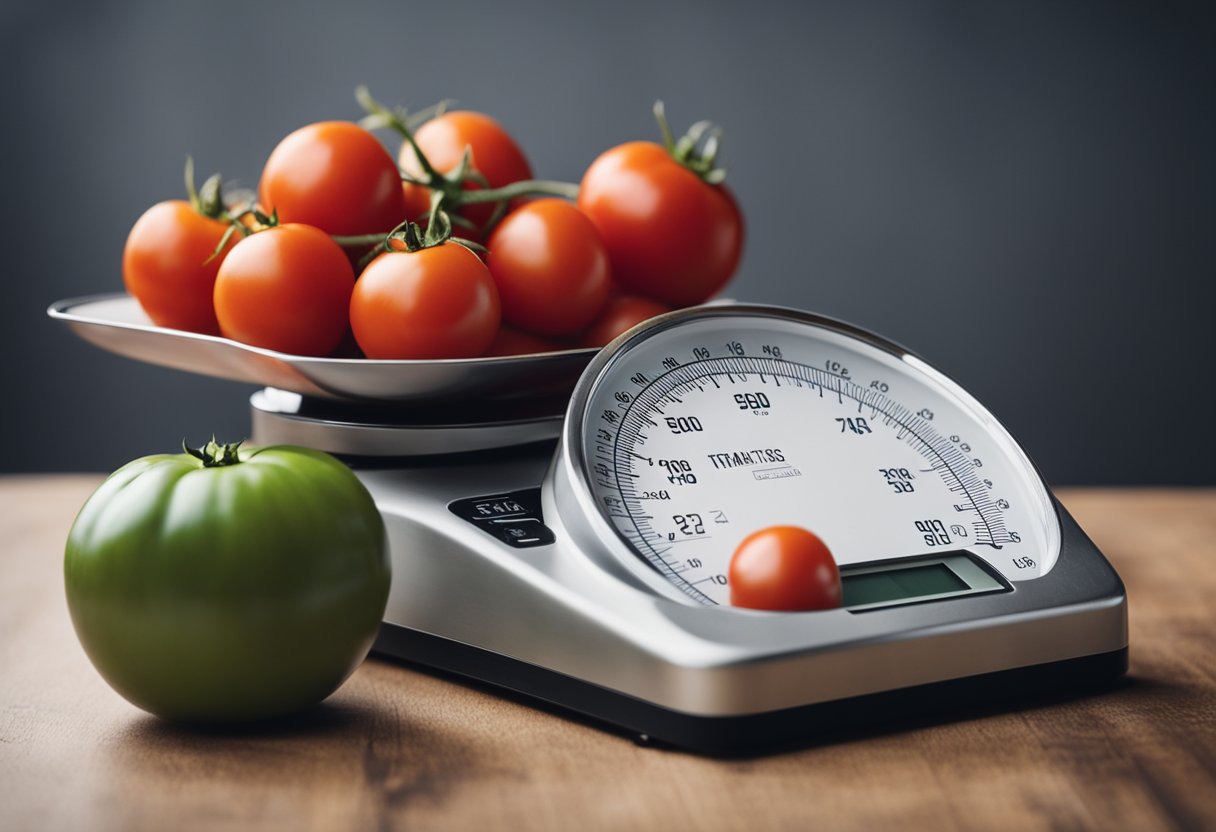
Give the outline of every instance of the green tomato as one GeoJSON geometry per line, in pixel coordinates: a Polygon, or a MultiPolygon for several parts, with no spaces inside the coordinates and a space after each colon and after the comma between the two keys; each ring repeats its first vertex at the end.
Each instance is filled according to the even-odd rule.
{"type": "Polygon", "coordinates": [[[391,579],[384,522],[366,489],[346,466],[327,454],[305,448],[281,446],[247,449],[213,443],[189,454],[150,456],[131,462],[111,475],[86,502],[72,528],[66,544],[65,579],[68,605],[77,634],[92,663],[111,686],[134,705],[167,718],[194,721],[252,720],[290,713],[320,701],[336,689],[366,657],[383,616],[391,579]]]}

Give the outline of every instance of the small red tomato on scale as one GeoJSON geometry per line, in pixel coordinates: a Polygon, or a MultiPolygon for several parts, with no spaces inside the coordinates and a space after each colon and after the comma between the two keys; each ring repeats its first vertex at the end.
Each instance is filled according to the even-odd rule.
{"type": "Polygon", "coordinates": [[[842,598],[842,585],[837,565],[828,547],[818,536],[806,529],[794,526],[772,526],[753,532],[738,545],[729,564],[728,577],[731,605],[740,607],[776,611],[806,611],[839,608],[842,598]]]}
{"type": "Polygon", "coordinates": [[[152,206],[138,219],[128,235],[123,254],[123,279],[127,291],[135,297],[154,325],[210,335],[220,334],[212,301],[213,289],[218,269],[237,238],[230,240],[218,254],[217,249],[230,227],[224,204],[219,176],[212,176],[196,194],[193,186],[192,165],[187,161],[186,178],[190,200],[168,200],[152,206]]]}
{"type": "MultiPolygon", "coordinates": [[[[412,241],[408,250],[390,250],[380,254],[363,271],[352,294],[349,307],[350,323],[357,343],[368,359],[445,359],[483,356],[498,332],[501,319],[499,297],[491,273],[477,255],[458,243],[441,240],[422,245],[412,241]]],[[[409,232],[415,242],[420,231],[414,225],[409,232]]]]}
{"type": "Polygon", "coordinates": [[[352,122],[331,121],[308,125],[291,133],[276,146],[265,164],[259,184],[259,202],[266,213],[276,212],[281,223],[303,223],[314,226],[332,235],[351,236],[388,232],[407,218],[407,208],[397,164],[374,135],[352,122]]]}
{"type": "Polygon", "coordinates": [[[285,224],[254,233],[237,244],[220,267],[214,288],[214,305],[223,336],[250,345],[296,355],[328,356],[342,341],[347,331],[347,313],[355,275],[345,253],[324,231],[304,224],[285,224]]]}
{"type": "Polygon", "coordinates": [[[526,331],[552,337],[572,336],[586,328],[601,312],[608,297],[611,282],[608,255],[594,225],[576,206],[559,199],[542,199],[527,203],[508,214],[496,228],[489,239],[488,265],[499,291],[504,321],[526,331]]]}
{"type": "Polygon", "coordinates": [[[721,289],[735,272],[741,257],[744,235],[742,216],[730,191],[721,184],[725,173],[716,167],[717,137],[704,122],[677,143],[672,139],[659,104],[655,107],[667,146],[641,141],[622,144],[605,152],[585,171],[577,203],[596,225],[609,252],[614,281],[627,291],[679,307],[701,303],[721,289]]]}

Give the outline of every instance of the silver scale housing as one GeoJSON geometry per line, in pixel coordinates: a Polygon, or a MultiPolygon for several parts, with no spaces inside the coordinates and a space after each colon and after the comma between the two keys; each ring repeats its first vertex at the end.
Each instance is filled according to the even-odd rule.
{"type": "MultiPolygon", "coordinates": [[[[253,440],[260,444],[297,443],[347,456],[377,502],[388,528],[394,577],[377,651],[492,684],[607,723],[640,737],[655,737],[707,753],[733,753],[820,735],[846,713],[867,724],[885,708],[911,699],[957,701],[952,680],[996,679],[995,691],[1045,679],[1109,679],[1127,669],[1126,594],[1119,577],[1063,508],[1050,498],[1060,525],[1061,552],[1050,574],[1017,584],[1016,591],[854,613],[845,609],[777,615],[735,609],[694,606],[657,594],[611,548],[615,536],[594,505],[569,450],[578,442],[576,422],[564,423],[553,401],[472,403],[448,412],[432,400],[412,408],[413,388],[401,391],[396,404],[352,402],[317,380],[309,361],[243,347],[217,338],[160,330],[139,319],[128,298],[102,297],[60,302],[48,311],[88,341],[133,358],[239,380],[284,381],[298,393],[269,387],[252,396],[253,440]],[[454,500],[538,487],[544,522],[556,535],[554,544],[521,550],[500,542],[448,509],[454,500]],[[478,411],[480,423],[464,423],[449,412],[478,411]],[[1035,669],[1046,672],[1009,679],[1009,673],[1035,669]]],[[[594,359],[574,394],[570,412],[575,414],[608,350],[594,359]]],[[[567,376],[591,356],[583,351],[562,357],[567,376]]],[[[502,362],[496,377],[529,372],[517,362],[502,362]]],[[[446,374],[460,386],[469,370],[452,361],[446,374]]],[[[957,686],[965,701],[988,694],[957,686]]],[[[900,348],[864,332],[888,351],[900,348]]],[[[865,331],[817,318],[853,333],[865,331]]],[[[326,373],[330,362],[311,360],[326,373]]]]}

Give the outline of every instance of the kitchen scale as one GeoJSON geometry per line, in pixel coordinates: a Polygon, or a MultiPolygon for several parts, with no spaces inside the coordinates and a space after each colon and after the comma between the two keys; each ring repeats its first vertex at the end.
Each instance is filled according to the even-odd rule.
{"type": "Polygon", "coordinates": [[[394,579],[376,651],[507,689],[650,739],[708,753],[748,752],[807,740],[846,725],[879,726],[895,713],[957,713],[1057,685],[1109,680],[1127,669],[1126,596],[1118,575],[1049,491],[1023,451],[994,417],[961,387],[910,352],[872,333],[813,313],[725,302],[673,312],[635,328],[604,349],[519,357],[424,362],[302,358],[153,326],[128,295],[63,300],[48,311],[93,344],[133,358],[219,377],[268,385],[251,399],[254,443],[307,445],[343,456],[372,493],[388,528],[394,579]],[[745,535],[771,525],[803,525],[827,542],[841,568],[843,607],[813,612],[763,612],[729,606],[728,559],[745,535]]]}

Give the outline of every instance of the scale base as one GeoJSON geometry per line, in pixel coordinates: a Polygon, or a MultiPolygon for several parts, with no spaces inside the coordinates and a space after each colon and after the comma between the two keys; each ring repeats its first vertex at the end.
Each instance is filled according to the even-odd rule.
{"type": "Polygon", "coordinates": [[[817,613],[813,629],[805,616],[774,617],[697,607],[656,597],[626,584],[577,547],[541,488],[553,446],[539,445],[378,467],[355,467],[386,518],[395,577],[375,652],[450,674],[463,683],[480,684],[632,737],[714,756],[745,756],[1035,705],[1043,697],[1074,696],[1127,672],[1126,598],[1119,578],[1061,507],[1064,553],[1049,585],[1040,579],[1004,593],[854,613],[844,610],[817,613]],[[553,537],[520,548],[460,510],[472,498],[474,503],[517,502],[533,516],[509,522],[546,525],[553,537]],[[890,635],[817,648],[813,638],[831,639],[836,619],[854,627],[867,626],[890,635]],[[783,627],[795,628],[805,648],[775,654],[772,645],[783,627]]]}
{"type": "Polygon", "coordinates": [[[385,521],[395,575],[375,652],[457,676],[639,739],[718,756],[750,755],[920,723],[964,718],[1034,703],[1039,695],[1074,695],[1127,670],[1126,595],[1116,573],[1060,506],[1062,553],[1049,578],[1023,582],[1000,593],[877,609],[777,616],[691,605],[648,592],[592,544],[582,547],[564,522],[559,502],[571,491],[554,460],[553,428],[561,422],[542,406],[535,412],[498,412],[488,424],[482,409],[462,414],[469,423],[415,410],[401,416],[364,410],[358,418],[308,400],[262,393],[253,397],[256,442],[300,441],[297,431],[311,431],[307,443],[344,455],[373,496],[385,521]]]}
{"type": "Polygon", "coordinates": [[[382,657],[417,664],[423,672],[439,671],[455,675],[462,684],[483,684],[533,706],[564,716],[592,721],[597,727],[628,736],[641,744],[665,745],[720,758],[755,756],[897,730],[1032,707],[1062,699],[1094,694],[1110,687],[1128,670],[1128,648],[1079,658],[883,692],[842,700],[748,715],[708,717],[675,711],[537,666],[476,647],[385,623],[372,649],[382,657]]]}

